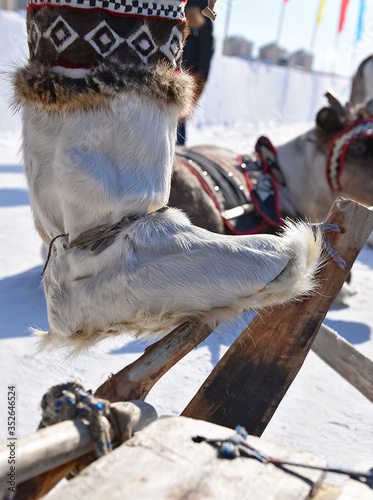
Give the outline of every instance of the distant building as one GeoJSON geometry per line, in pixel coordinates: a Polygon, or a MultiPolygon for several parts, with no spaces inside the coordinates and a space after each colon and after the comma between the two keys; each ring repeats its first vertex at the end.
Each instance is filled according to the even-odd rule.
{"type": "Polygon", "coordinates": [[[264,46],[259,49],[259,59],[265,62],[284,65],[287,61],[287,51],[279,46],[275,43],[271,43],[264,46]]]}
{"type": "Polygon", "coordinates": [[[223,45],[223,54],[229,56],[235,56],[243,58],[248,59],[252,58],[253,42],[246,39],[242,37],[237,36],[233,36],[225,39],[223,45]]]}
{"type": "Polygon", "coordinates": [[[301,49],[293,53],[289,56],[289,63],[288,61],[289,66],[302,68],[308,71],[311,71],[313,59],[313,55],[309,53],[308,54],[305,50],[301,49]]]}

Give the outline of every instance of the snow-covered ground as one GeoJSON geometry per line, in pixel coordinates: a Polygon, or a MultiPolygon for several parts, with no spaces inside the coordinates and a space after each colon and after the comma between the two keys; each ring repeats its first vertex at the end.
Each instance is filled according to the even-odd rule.
{"type": "MultiPolygon", "coordinates": [[[[18,153],[20,137],[20,119],[11,115],[6,106],[10,94],[7,82],[4,77],[0,82],[0,378],[0,443],[6,439],[7,385],[15,385],[17,393],[17,436],[35,431],[40,417],[39,405],[42,396],[49,386],[70,379],[80,379],[87,388],[95,388],[106,379],[109,373],[117,371],[141,355],[146,343],[122,337],[108,341],[76,359],[66,361],[63,352],[35,355],[35,339],[30,335],[29,328],[35,326],[47,330],[46,310],[40,275],[42,269],[41,244],[33,226],[21,157],[18,153]]],[[[265,439],[295,446],[324,457],[334,466],[353,467],[359,460],[372,458],[373,446],[373,405],[334,372],[311,352],[264,434],[265,439]]],[[[176,415],[180,413],[237,334],[229,330],[225,335],[215,333],[202,345],[177,364],[156,386],[149,395],[148,402],[154,405],[160,415],[176,415]]],[[[358,293],[348,299],[348,307],[330,310],[325,323],[336,330],[366,355],[373,358],[373,250],[365,247],[354,266],[353,285],[358,293]]],[[[306,116],[296,121],[275,119],[244,121],[239,122],[231,116],[229,126],[219,119],[214,126],[205,123],[197,117],[188,129],[189,144],[205,142],[226,145],[243,152],[252,150],[256,137],[263,133],[269,134],[276,144],[293,137],[312,125],[306,116]]],[[[24,20],[21,15],[6,13],[0,10],[0,69],[10,69],[14,61],[20,61],[26,52],[26,40],[24,32],[24,20]],[[13,45],[5,45],[10,38],[14,41],[13,45]]],[[[212,79],[206,99],[213,100],[216,85],[212,79]]],[[[215,75],[222,75],[216,62],[215,75]]],[[[298,99],[303,102],[305,98],[303,93],[298,99]]]]}

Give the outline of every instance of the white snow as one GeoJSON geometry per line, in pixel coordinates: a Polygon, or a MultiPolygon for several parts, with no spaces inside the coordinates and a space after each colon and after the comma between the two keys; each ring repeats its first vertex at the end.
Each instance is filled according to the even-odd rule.
{"type": "MultiPolygon", "coordinates": [[[[46,310],[40,275],[42,269],[41,244],[33,225],[21,157],[18,153],[21,129],[20,117],[12,114],[7,107],[11,93],[7,78],[0,78],[0,389],[0,443],[6,439],[7,405],[7,386],[15,384],[17,393],[17,435],[21,436],[36,430],[40,417],[39,405],[43,394],[52,385],[70,379],[80,379],[87,388],[95,388],[106,379],[109,373],[114,373],[141,355],[146,344],[123,337],[110,340],[75,360],[65,361],[63,352],[35,355],[35,340],[28,331],[31,326],[47,329],[46,310]]],[[[269,135],[276,144],[283,142],[311,126],[310,119],[322,102],[322,94],[331,84],[326,77],[294,72],[290,75],[282,68],[261,67],[236,60],[215,60],[208,88],[195,118],[188,128],[188,144],[205,142],[226,145],[243,152],[252,151],[256,137],[263,133],[269,135]],[[283,102],[284,91],[288,97],[283,102]]],[[[359,460],[372,458],[373,442],[373,405],[311,352],[264,434],[264,438],[310,451],[327,459],[331,466],[354,467],[359,460]]],[[[155,406],[159,414],[178,415],[183,409],[237,334],[229,331],[223,335],[215,333],[201,346],[178,363],[151,391],[147,401],[155,406]]],[[[366,355],[373,358],[373,310],[372,306],[373,278],[373,250],[365,246],[354,267],[353,284],[358,294],[349,298],[347,308],[330,310],[325,323],[336,330],[366,355]]],[[[7,72],[25,57],[27,47],[24,20],[21,14],[8,13],[0,10],[0,69],[7,72]]],[[[348,86],[344,78],[333,81],[343,99],[348,97],[348,86]]],[[[339,478],[331,477],[330,481],[337,482],[339,478]]]]}
{"type": "Polygon", "coordinates": [[[258,61],[247,61],[242,59],[223,56],[216,56],[213,61],[206,91],[202,99],[200,108],[195,114],[194,122],[196,126],[212,126],[219,125],[230,126],[238,121],[252,123],[265,122],[271,128],[296,122],[310,121],[314,120],[314,111],[325,104],[324,95],[327,90],[332,89],[344,100],[348,100],[350,89],[350,79],[346,77],[334,77],[324,74],[307,72],[294,68],[290,70],[286,67],[269,65],[258,61]]]}

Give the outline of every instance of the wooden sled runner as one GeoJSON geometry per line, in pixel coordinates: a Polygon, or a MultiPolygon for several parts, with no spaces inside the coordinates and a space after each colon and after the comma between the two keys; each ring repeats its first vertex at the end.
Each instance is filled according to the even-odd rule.
{"type": "MultiPolygon", "coordinates": [[[[176,498],[216,499],[223,498],[277,498],[280,491],[283,498],[305,499],[316,493],[324,477],[325,472],[291,467],[291,473],[250,459],[227,461],[217,458],[216,450],[206,443],[193,443],[190,438],[199,434],[209,439],[224,439],[232,434],[237,424],[243,425],[251,436],[261,436],[304,361],[321,327],[321,332],[315,344],[315,350],[333,367],[373,402],[373,363],[355,351],[355,362],[345,353],[354,348],[322,326],[322,322],[373,228],[373,212],[356,203],[339,198],[325,221],[339,225],[342,233],[329,233],[326,238],[347,264],[347,271],[340,268],[330,259],[318,274],[320,286],[317,293],[300,301],[262,312],[244,330],[212,372],[182,414],[183,418],[157,420],[112,453],[100,459],[51,496],[52,500],[71,498],[103,498],[110,493],[110,498],[176,498]],[[326,347],[331,341],[334,348],[326,347]]],[[[24,500],[40,498],[81,463],[86,464],[93,447],[86,424],[70,421],[38,431],[36,435],[18,440],[18,463],[19,481],[15,498],[24,500]],[[35,466],[37,436],[48,435],[49,443],[57,426],[63,426],[64,444],[70,443],[70,451],[65,450],[64,456],[56,459],[57,450],[49,449],[35,466]],[[22,476],[23,468],[29,471],[22,476]]],[[[147,349],[139,359],[119,372],[97,389],[95,395],[110,401],[144,400],[155,383],[179,360],[207,338],[211,331],[207,326],[190,323],[181,326],[147,349]]],[[[311,455],[249,438],[253,446],[284,460],[301,461],[324,468],[326,462],[311,455]]],[[[369,485],[354,483],[343,492],[331,491],[329,499],[373,498],[373,490],[369,485]],[[349,488],[361,490],[349,493],[349,488]]],[[[138,430],[155,417],[144,405],[134,418],[138,430]]],[[[47,447],[39,446],[41,456],[47,447]]],[[[368,473],[372,463],[364,465],[368,473]]],[[[4,449],[0,448],[1,464],[4,449]]],[[[126,434],[131,437],[133,429],[126,434]]],[[[3,480],[3,465],[0,476],[3,480]]]]}

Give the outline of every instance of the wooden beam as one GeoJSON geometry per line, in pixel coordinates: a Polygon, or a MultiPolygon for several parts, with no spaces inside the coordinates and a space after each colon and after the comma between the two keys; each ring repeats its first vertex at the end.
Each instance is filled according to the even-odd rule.
{"type": "Polygon", "coordinates": [[[339,497],[341,493],[341,488],[338,486],[332,485],[325,483],[323,483],[317,491],[315,495],[312,496],[312,500],[337,500],[339,497]]]}
{"type": "MultiPolygon", "coordinates": [[[[31,435],[22,437],[17,440],[17,484],[22,483],[51,469],[59,466],[94,450],[95,446],[90,434],[89,425],[85,423],[80,419],[62,422],[52,426],[41,429],[31,435]]],[[[6,444],[0,446],[0,485],[6,483],[7,466],[6,453],[7,453],[6,444]]]]}
{"type": "Polygon", "coordinates": [[[53,475],[49,471],[40,475],[21,484],[17,483],[15,497],[14,495],[14,500],[34,500],[41,499],[51,491],[60,481],[68,476],[78,463],[79,463],[77,459],[53,469],[53,475]]]}
{"type": "Polygon", "coordinates": [[[201,323],[192,321],[181,325],[159,341],[146,348],[144,354],[134,362],[127,366],[111,377],[95,391],[95,396],[109,400],[110,402],[131,400],[138,399],[145,399],[150,390],[158,380],[180,360],[187,354],[193,350],[211,334],[214,329],[201,323]]]}
{"type": "Polygon", "coordinates": [[[373,403],[373,361],[359,352],[356,348],[343,338],[335,331],[323,324],[312,346],[312,350],[325,362],[340,375],[364,395],[367,399],[373,403]]]}
{"type": "MultiPolygon", "coordinates": [[[[83,500],[100,500],[104,499],[117,500],[129,499],[156,500],[225,500],[230,498],[236,500],[254,499],[259,500],[308,500],[325,476],[324,471],[285,466],[281,469],[269,464],[265,464],[251,458],[221,459],[216,448],[207,443],[195,443],[193,437],[202,436],[208,439],[227,439],[233,435],[234,431],[205,422],[179,417],[170,417],[158,420],[132,438],[110,454],[91,464],[82,475],[75,478],[48,496],[50,500],[78,499],[83,500]]],[[[327,461],[310,453],[249,437],[249,444],[267,454],[286,461],[294,461],[308,463],[314,466],[325,467],[327,461]]]]}
{"type": "Polygon", "coordinates": [[[327,238],[332,247],[346,260],[348,270],[342,270],[330,259],[317,275],[319,286],[318,292],[302,300],[293,302],[284,307],[279,307],[260,312],[236,340],[209,376],[182,414],[184,416],[200,419],[232,428],[239,424],[245,427],[249,434],[258,436],[262,434],[303,363],[324,318],[328,310],[343,284],[354,262],[365,243],[373,227],[373,213],[363,206],[348,200],[338,198],[332,208],[326,222],[337,224],[341,229],[341,233],[328,233],[327,238]]]}

